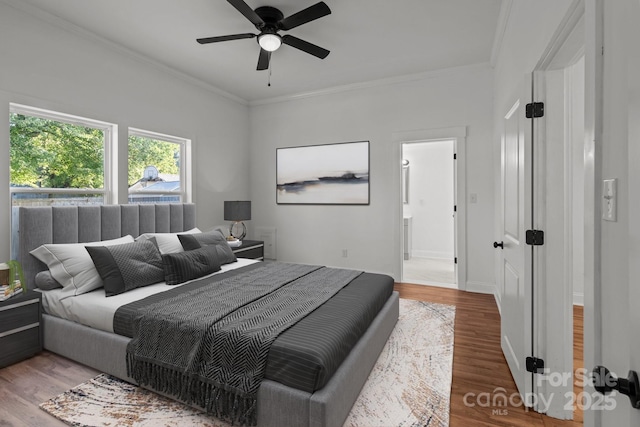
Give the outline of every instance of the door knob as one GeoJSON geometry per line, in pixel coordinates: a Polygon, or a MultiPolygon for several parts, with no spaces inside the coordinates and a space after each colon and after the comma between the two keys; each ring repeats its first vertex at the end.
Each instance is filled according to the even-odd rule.
{"type": "Polygon", "coordinates": [[[504,249],[504,244],[501,240],[501,242],[495,242],[493,243],[493,247],[496,248],[501,247],[499,248],[504,249]]]}
{"type": "Polygon", "coordinates": [[[602,366],[598,366],[594,368],[592,375],[594,382],[594,386],[597,391],[602,394],[606,394],[614,390],[628,396],[633,407],[640,410],[640,383],[638,378],[638,374],[634,371],[629,371],[627,379],[614,377],[606,367],[602,366]]]}

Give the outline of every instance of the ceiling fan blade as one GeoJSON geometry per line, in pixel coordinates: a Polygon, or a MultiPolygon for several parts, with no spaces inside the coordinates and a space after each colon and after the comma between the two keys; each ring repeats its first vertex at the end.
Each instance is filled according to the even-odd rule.
{"type": "Polygon", "coordinates": [[[303,10],[283,19],[279,22],[278,27],[283,30],[289,30],[306,23],[315,20],[331,13],[330,8],[322,1],[303,10]]]}
{"type": "Polygon", "coordinates": [[[212,37],[202,38],[197,39],[196,41],[201,44],[205,44],[219,42],[234,40],[252,38],[257,36],[251,33],[241,33],[243,34],[238,34],[212,37]]]}
{"type": "Polygon", "coordinates": [[[269,52],[261,48],[258,61],[257,68],[258,71],[263,70],[267,70],[269,67],[271,52],[269,52]]]}
{"type": "Polygon", "coordinates": [[[249,6],[242,0],[226,0],[234,7],[243,15],[256,26],[265,24],[264,23],[263,19],[249,6]]]}
{"type": "Polygon", "coordinates": [[[288,35],[283,35],[282,38],[282,43],[286,44],[322,59],[326,58],[329,55],[330,51],[313,44],[305,41],[294,36],[288,35]]]}

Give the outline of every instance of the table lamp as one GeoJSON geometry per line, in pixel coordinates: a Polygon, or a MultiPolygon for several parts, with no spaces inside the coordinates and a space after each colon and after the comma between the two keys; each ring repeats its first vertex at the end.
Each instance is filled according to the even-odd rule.
{"type": "Polygon", "coordinates": [[[246,236],[246,226],[243,221],[251,220],[251,201],[224,201],[224,220],[232,221],[229,232],[231,236],[241,240],[246,236]]]}

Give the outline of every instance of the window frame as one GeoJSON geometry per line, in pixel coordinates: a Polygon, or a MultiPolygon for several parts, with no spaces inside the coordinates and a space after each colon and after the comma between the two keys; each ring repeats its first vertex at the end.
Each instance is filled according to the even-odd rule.
{"type": "Polygon", "coordinates": [[[25,193],[70,194],[100,194],[103,198],[103,205],[112,204],[115,199],[113,189],[117,187],[117,176],[113,171],[116,141],[119,127],[115,124],[75,115],[68,114],[26,105],[14,103],[10,103],[9,108],[9,114],[19,114],[80,126],[89,127],[101,130],[104,134],[103,185],[101,189],[83,188],[54,188],[44,187],[38,188],[16,187],[10,187],[10,195],[11,199],[13,194],[25,193]]]}
{"type": "MultiPolygon", "coordinates": [[[[146,190],[136,191],[135,194],[158,195],[174,194],[180,196],[180,203],[190,203],[192,199],[191,174],[192,163],[191,156],[191,140],[187,138],[174,136],[152,131],[149,131],[137,128],[129,127],[127,137],[127,148],[129,143],[128,138],[134,136],[178,144],[180,148],[180,165],[179,169],[180,185],[180,190],[146,190]]],[[[129,193],[127,184],[127,200],[129,200],[129,193]]],[[[128,170],[128,163],[129,159],[127,155],[127,165],[126,169],[128,170]]]]}

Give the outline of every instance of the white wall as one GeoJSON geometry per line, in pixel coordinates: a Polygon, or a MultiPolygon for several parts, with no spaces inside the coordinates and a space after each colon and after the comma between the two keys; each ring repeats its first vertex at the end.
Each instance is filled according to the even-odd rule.
{"type": "Polygon", "coordinates": [[[420,257],[450,259],[454,259],[454,220],[453,216],[454,196],[454,141],[434,141],[432,142],[403,144],[403,159],[409,160],[409,202],[406,206],[412,217],[412,256],[420,257]]]}
{"type": "Polygon", "coordinates": [[[395,279],[400,280],[401,253],[400,238],[402,221],[400,205],[401,173],[401,148],[398,142],[392,142],[392,134],[400,132],[461,126],[467,126],[467,192],[478,194],[478,204],[469,205],[467,215],[468,281],[477,284],[493,284],[492,253],[494,204],[493,190],[492,121],[492,70],[488,65],[448,70],[414,79],[372,87],[341,91],[283,102],[254,106],[250,111],[251,147],[251,192],[254,226],[275,226],[277,230],[278,260],[351,267],[391,274],[395,279]],[[275,148],[282,147],[354,141],[370,140],[371,202],[369,206],[321,206],[277,205],[275,199],[275,148]],[[342,249],[348,249],[348,258],[342,257],[342,249]]]}
{"type": "MultiPolygon", "coordinates": [[[[193,139],[194,200],[198,205],[198,226],[206,227],[223,222],[222,202],[226,199],[243,199],[249,196],[249,175],[246,167],[238,167],[237,160],[246,165],[249,145],[248,107],[195,84],[168,71],[85,35],[75,33],[31,16],[0,2],[0,118],[0,154],[0,198],[3,202],[0,213],[0,261],[9,257],[9,206],[8,111],[10,102],[19,103],[110,122],[119,125],[120,160],[126,164],[127,126],[193,139]]],[[[126,199],[126,171],[122,169],[120,191],[126,199]]]]}

